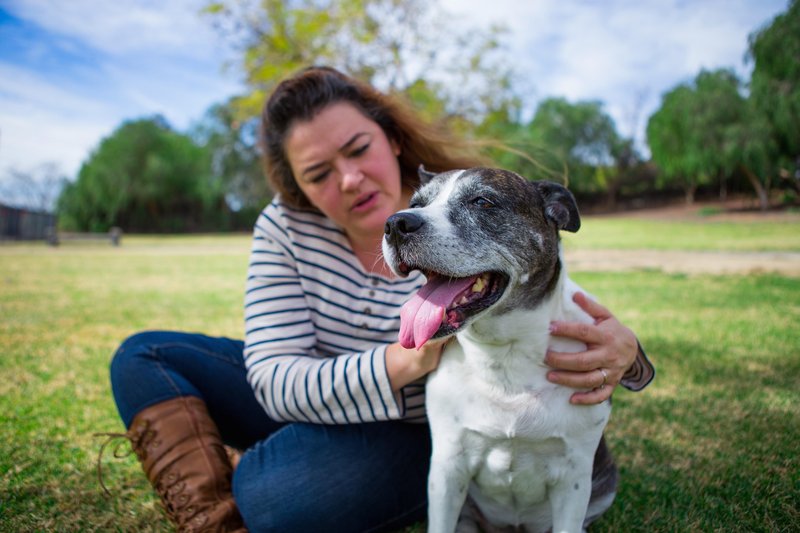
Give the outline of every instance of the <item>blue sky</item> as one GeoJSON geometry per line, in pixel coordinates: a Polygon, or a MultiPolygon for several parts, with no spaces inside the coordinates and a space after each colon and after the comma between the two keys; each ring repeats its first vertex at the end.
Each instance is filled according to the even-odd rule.
{"type": "MultiPolygon", "coordinates": [[[[0,180],[9,169],[32,171],[51,162],[72,178],[93,149],[124,120],[160,113],[176,128],[185,129],[213,103],[221,102],[241,90],[240,73],[223,65],[235,56],[199,14],[200,0],[0,0],[0,180]]],[[[530,91],[525,95],[529,109],[546,96],[564,96],[571,100],[602,99],[622,134],[635,135],[641,144],[647,117],[658,107],[661,95],[677,84],[691,79],[703,68],[732,67],[745,79],[751,67],[744,63],[748,35],[786,9],[787,0],[491,0],[441,0],[442,6],[468,26],[498,22],[508,26],[511,51],[530,91]]]]}

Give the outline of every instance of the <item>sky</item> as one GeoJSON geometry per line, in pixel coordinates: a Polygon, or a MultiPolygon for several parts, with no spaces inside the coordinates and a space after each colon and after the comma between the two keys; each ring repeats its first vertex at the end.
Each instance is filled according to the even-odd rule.
{"type": "MultiPolygon", "coordinates": [[[[209,20],[199,15],[202,0],[0,0],[0,180],[12,170],[34,173],[48,164],[72,179],[95,147],[125,120],[160,114],[177,129],[185,130],[211,106],[243,91],[240,73],[229,64],[236,57],[226,42],[212,29],[209,20]]],[[[543,98],[560,95],[571,101],[601,100],[621,134],[634,137],[644,147],[644,128],[648,117],[659,107],[661,96],[678,84],[692,80],[701,69],[732,68],[745,80],[753,67],[745,61],[748,35],[785,10],[788,0],[452,0],[441,0],[441,4],[461,26],[485,27],[494,21],[508,27],[509,52],[518,70],[525,74],[526,104],[530,110],[543,98]]]]}

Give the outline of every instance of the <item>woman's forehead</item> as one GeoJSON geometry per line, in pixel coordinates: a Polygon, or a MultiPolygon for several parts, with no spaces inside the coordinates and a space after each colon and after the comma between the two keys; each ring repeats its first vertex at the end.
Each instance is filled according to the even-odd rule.
{"type": "Polygon", "coordinates": [[[378,124],[367,117],[352,104],[345,102],[339,102],[325,107],[310,119],[293,123],[287,134],[285,145],[286,154],[293,166],[297,163],[301,164],[309,160],[333,154],[344,148],[361,134],[374,134],[382,130],[378,124]]]}

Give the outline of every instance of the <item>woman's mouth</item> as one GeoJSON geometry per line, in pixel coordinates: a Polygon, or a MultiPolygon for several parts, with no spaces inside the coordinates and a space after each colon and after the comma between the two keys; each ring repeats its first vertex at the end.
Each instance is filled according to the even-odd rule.
{"type": "Polygon", "coordinates": [[[371,192],[360,195],[352,205],[351,211],[356,212],[363,211],[368,209],[372,207],[376,201],[378,197],[378,192],[371,192]]]}

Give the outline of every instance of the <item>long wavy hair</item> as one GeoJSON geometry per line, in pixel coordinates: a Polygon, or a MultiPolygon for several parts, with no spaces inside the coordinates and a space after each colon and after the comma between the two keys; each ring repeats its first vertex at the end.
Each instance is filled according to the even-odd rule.
{"type": "Polygon", "coordinates": [[[456,139],[445,131],[424,121],[399,97],[382,93],[371,86],[329,67],[316,66],[304,69],[279,84],[268,99],[263,109],[260,134],[264,164],[268,182],[273,191],[280,194],[284,203],[297,208],[314,208],[297,183],[289,164],[285,149],[286,136],[296,121],[310,121],[327,106],[341,102],[348,102],[380,126],[388,138],[400,147],[399,163],[402,183],[413,188],[419,185],[417,170],[422,163],[427,170],[437,172],[486,164],[467,143],[456,139]]]}

